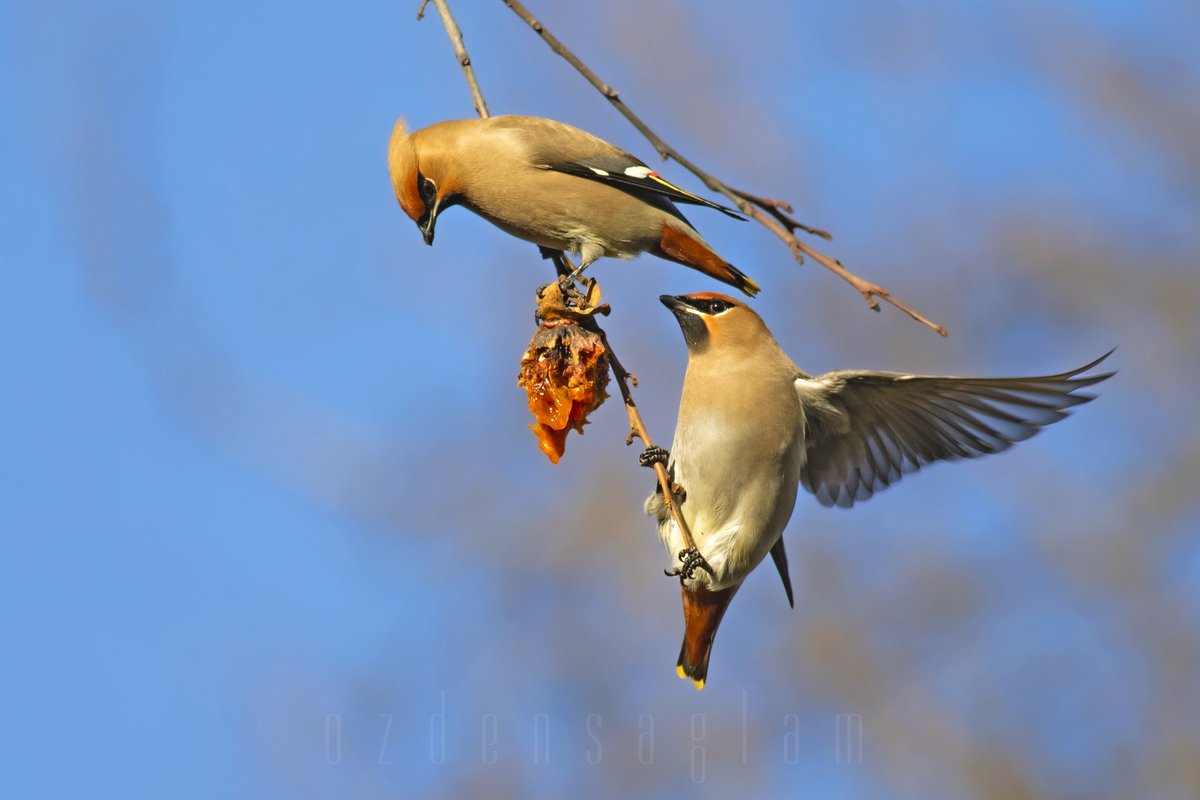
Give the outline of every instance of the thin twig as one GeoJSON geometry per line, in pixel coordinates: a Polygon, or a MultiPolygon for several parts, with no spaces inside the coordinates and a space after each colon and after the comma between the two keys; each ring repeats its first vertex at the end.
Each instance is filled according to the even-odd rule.
{"type": "Polygon", "coordinates": [[[788,247],[794,258],[802,264],[804,253],[846,281],[860,293],[872,310],[880,310],[876,298],[882,299],[943,336],[947,335],[945,328],[931,321],[896,299],[883,287],[861,278],[845,269],[840,262],[821,253],[798,240],[793,231],[798,229],[829,239],[829,233],[801,224],[784,212],[791,209],[788,204],[732,189],[683,156],[649,128],[621,99],[617,90],[601,79],[558,39],[517,0],[502,1],[539,35],[553,51],[569,63],[621,113],[650,143],[664,160],[670,158],[695,175],[711,190],[724,195],[736,203],[741,210],[776,234],[788,247]]]}
{"type": "MultiPolygon", "coordinates": [[[[625,405],[630,425],[630,432],[626,439],[626,445],[632,444],[634,438],[639,438],[646,449],[653,447],[653,443],[633,399],[629,383],[637,384],[637,379],[623,368],[613,349],[605,331],[596,322],[592,316],[588,321],[595,327],[595,332],[599,334],[608,352],[610,367],[625,405]]],[[[686,547],[695,550],[696,546],[689,527],[683,518],[673,493],[674,485],[665,465],[660,461],[655,461],[652,466],[662,491],[663,501],[680,531],[686,547]]]]}
{"type": "MultiPolygon", "coordinates": [[[[606,334],[593,317],[588,317],[587,321],[601,337],[608,351],[609,363],[625,405],[630,425],[630,432],[625,444],[631,444],[634,437],[639,438],[648,449],[653,443],[632,397],[629,383],[636,385],[636,379],[624,369],[612,348],[606,334]]],[[[489,114],[480,89],[474,75],[460,29],[452,16],[446,0],[432,0],[441,16],[450,39],[461,64],[472,96],[477,114],[486,119],[489,114]]],[[[672,493],[673,485],[665,466],[657,461],[653,466],[659,484],[662,489],[665,505],[670,510],[687,548],[695,550],[696,546],[690,530],[680,511],[672,493]]],[[[419,11],[423,11],[428,0],[423,0],[419,11]]]]}
{"type": "MultiPolygon", "coordinates": [[[[460,65],[463,70],[472,98],[477,115],[487,119],[490,115],[474,72],[472,64],[464,43],[462,34],[450,10],[446,0],[432,0],[439,13],[460,65]]],[[[422,0],[417,17],[418,21],[422,18],[426,6],[429,0],[422,0]]]]}
{"type": "Polygon", "coordinates": [[[833,237],[828,231],[810,226],[797,220],[790,216],[793,211],[791,204],[786,201],[758,196],[745,191],[729,187],[734,194],[747,200],[768,212],[780,222],[791,232],[800,229],[807,233],[830,241],[833,237]]]}

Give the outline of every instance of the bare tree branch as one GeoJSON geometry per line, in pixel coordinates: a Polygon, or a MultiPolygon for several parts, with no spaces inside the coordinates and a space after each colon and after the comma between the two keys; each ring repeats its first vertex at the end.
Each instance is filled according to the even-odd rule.
{"type": "Polygon", "coordinates": [[[810,234],[828,240],[832,240],[832,235],[827,231],[807,225],[796,220],[789,215],[794,211],[792,205],[784,200],[768,198],[752,194],[748,192],[730,187],[733,193],[760,207],[773,216],[791,232],[800,229],[810,234]]]}
{"type": "MultiPolygon", "coordinates": [[[[636,385],[636,378],[625,370],[616,355],[604,331],[592,315],[585,321],[602,339],[608,351],[609,363],[623,400],[629,420],[630,432],[625,443],[630,445],[635,437],[640,439],[647,448],[653,445],[652,441],[631,394],[630,384],[636,385]]],[[[451,13],[446,0],[432,0],[442,19],[449,37],[462,66],[478,115],[486,119],[489,115],[483,96],[476,80],[461,32],[451,13]]],[[[654,463],[654,471],[663,492],[664,502],[675,521],[688,549],[697,550],[689,527],[682,516],[672,493],[673,484],[663,463],[654,463]]],[[[418,15],[420,19],[428,0],[423,0],[418,15]]]]}
{"type": "MultiPolygon", "coordinates": [[[[450,10],[446,0],[432,0],[442,20],[460,65],[463,70],[472,98],[477,115],[487,119],[490,115],[476,77],[469,55],[466,50],[461,31],[450,10]]],[[[418,21],[422,19],[429,0],[422,0],[417,16],[418,21]]]]}
{"type": "Polygon", "coordinates": [[[889,291],[850,272],[837,260],[824,255],[797,239],[793,232],[798,229],[827,239],[831,238],[827,232],[804,225],[784,212],[792,210],[789,204],[736,190],[711,175],[683,156],[648,127],[621,99],[617,90],[604,81],[559,40],[517,0],[502,1],[538,34],[554,52],[567,61],[623,115],[651,144],[664,160],[670,158],[695,175],[711,190],[722,194],[734,202],[743,212],[763,225],[782,240],[799,263],[803,263],[803,256],[807,255],[846,281],[859,292],[872,310],[879,311],[880,307],[876,299],[884,300],[944,337],[948,334],[945,328],[931,321],[893,297],[889,291]]]}

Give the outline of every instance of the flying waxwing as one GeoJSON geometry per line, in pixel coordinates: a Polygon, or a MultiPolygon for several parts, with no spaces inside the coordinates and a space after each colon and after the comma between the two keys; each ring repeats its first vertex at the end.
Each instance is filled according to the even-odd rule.
{"type": "Polygon", "coordinates": [[[729,602],[749,574],[769,552],[783,582],[789,604],[794,602],[782,537],[801,485],[825,505],[852,506],[929,463],[1000,452],[1069,415],[1065,409],[1090,401],[1094,396],[1076,392],[1110,377],[1113,373],[1084,376],[1110,354],[1077,369],[1056,375],[1022,378],[955,378],[866,371],[836,371],[813,377],[799,369],[780,348],[760,317],[743,303],[721,294],[703,293],[659,298],[678,319],[689,353],[672,451],[650,448],[641,456],[644,466],[663,460],[679,490],[673,493],[698,549],[689,551],[660,491],[647,499],[646,512],[657,518],[660,536],[681,578],[685,633],[677,673],[703,688],[715,633],[729,602]]]}
{"type": "Polygon", "coordinates": [[[697,269],[753,297],[760,290],[757,284],[714,252],[676,207],[675,202],[706,206],[742,220],[736,212],[674,186],[632,155],[578,128],[548,119],[522,116],[446,121],[409,133],[401,119],[396,122],[389,145],[389,169],[396,198],[406,214],[416,222],[427,244],[432,244],[438,215],[455,204],[464,206],[514,236],[538,244],[548,255],[577,254],[581,260],[574,277],[602,255],[628,259],[645,252],[697,269]]]}

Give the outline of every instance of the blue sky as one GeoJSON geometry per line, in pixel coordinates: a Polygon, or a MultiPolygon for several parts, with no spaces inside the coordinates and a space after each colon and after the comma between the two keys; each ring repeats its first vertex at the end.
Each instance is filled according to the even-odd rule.
{"type": "MultiPolygon", "coordinates": [[[[814,372],[847,367],[1004,374],[1065,370],[1116,346],[1119,376],[1075,417],[1000,459],[930,470],[847,515],[801,500],[788,535],[800,601],[790,613],[765,570],[739,596],[715,649],[712,685],[698,696],[671,673],[679,632],[676,589],[655,576],[663,557],[639,506],[651,483],[622,445],[623,415],[612,401],[554,469],[536,452],[513,376],[530,329],[532,289],[550,273],[531,250],[461,210],[445,215],[431,250],[396,206],[385,174],[385,142],[398,113],[417,126],[472,111],[438,19],[414,22],[415,4],[61,3],[0,7],[0,121],[1,359],[2,594],[9,644],[0,677],[0,781],[12,797],[174,796],[558,795],[581,787],[633,786],[646,796],[727,796],[731,786],[772,793],[809,786],[814,796],[959,796],[937,739],[898,758],[881,746],[852,769],[829,756],[832,719],[858,710],[855,689],[807,660],[828,630],[895,624],[871,651],[921,670],[897,670],[878,738],[926,695],[980,741],[999,741],[1078,792],[1158,705],[1105,687],[1153,680],[1121,621],[1135,614],[1120,592],[1091,581],[1108,525],[1130,522],[1181,642],[1199,637],[1196,502],[1176,497],[1195,477],[1194,390],[1197,173],[1169,120],[1192,121],[1185,102],[1135,89],[1177,80],[1182,98],[1200,82],[1185,4],[1083,3],[779,4],[731,17],[724,3],[533,7],[668,140],[731,184],[794,200],[799,217],[836,232],[822,248],[951,329],[945,342],[890,309],[872,316],[849,288],[811,264],[798,268],[765,230],[694,212],[707,238],[765,287],[759,310],[800,365],[814,372]],[[957,627],[930,626],[935,611],[910,602],[923,582],[971,588],[957,627]],[[695,714],[704,716],[711,767],[696,784],[695,714]],[[1075,686],[1051,689],[1041,662],[1078,668],[1075,686]],[[531,757],[541,713],[553,734],[550,764],[531,757]],[[446,759],[430,759],[430,733],[446,723],[446,759]],[[653,764],[637,760],[649,720],[656,726],[653,764]],[[1099,70],[1110,55],[1144,85],[1099,70]],[[1027,696],[996,712],[988,700],[1016,690],[1027,696]],[[751,756],[740,760],[744,703],[751,756]]],[[[653,150],[502,6],[460,3],[457,11],[492,111],[548,115],[583,126],[651,160],[653,150]]],[[[653,435],[668,442],[685,352],[657,295],[718,288],[682,268],[644,260],[595,268],[616,310],[608,325],[625,362],[644,379],[639,396],[653,435]]],[[[662,170],[694,189],[699,184],[671,163],[662,170]]]]}

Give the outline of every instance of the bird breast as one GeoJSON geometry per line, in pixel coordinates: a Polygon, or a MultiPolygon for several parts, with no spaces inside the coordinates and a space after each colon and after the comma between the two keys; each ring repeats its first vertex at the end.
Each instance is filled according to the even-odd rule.
{"type": "MultiPolygon", "coordinates": [[[[802,433],[796,424],[769,424],[767,419],[772,413],[788,414],[787,408],[771,410],[771,397],[757,397],[766,404],[751,412],[739,403],[717,402],[699,403],[685,395],[672,452],[676,480],[687,493],[680,509],[701,551],[716,573],[713,588],[718,589],[741,581],[763,559],[786,525],[795,503],[801,463],[802,433]]],[[[680,536],[673,522],[660,526],[660,534],[672,558],[682,548],[680,536]]],[[[773,400],[779,404],[787,399],[787,394],[773,400]]],[[[714,400],[729,394],[713,393],[714,400]]]]}

